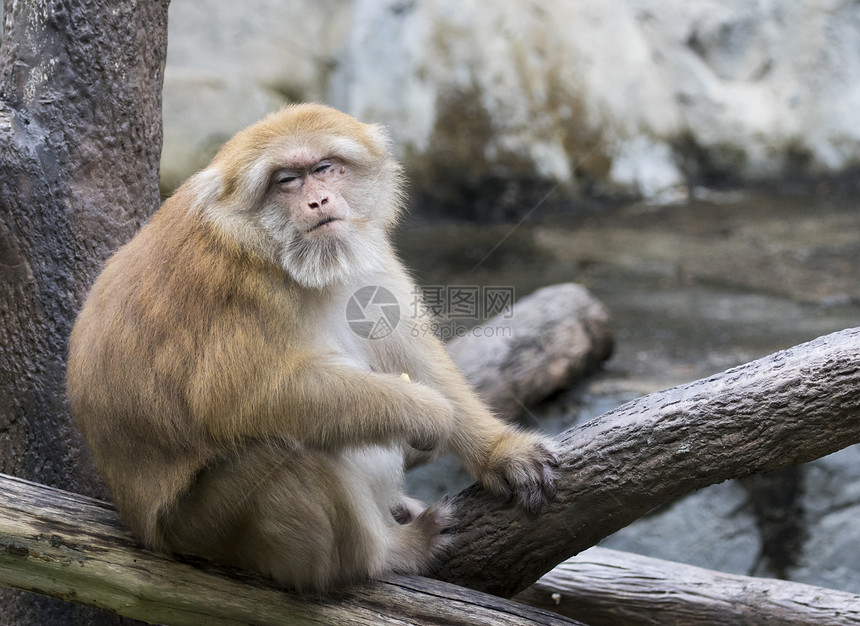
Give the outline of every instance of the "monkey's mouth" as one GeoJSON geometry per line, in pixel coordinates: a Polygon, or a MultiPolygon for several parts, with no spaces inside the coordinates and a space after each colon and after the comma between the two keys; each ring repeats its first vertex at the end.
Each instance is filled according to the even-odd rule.
{"type": "Polygon", "coordinates": [[[327,217],[320,221],[308,230],[308,232],[314,231],[328,224],[336,221],[340,221],[340,218],[332,217],[327,217]]]}

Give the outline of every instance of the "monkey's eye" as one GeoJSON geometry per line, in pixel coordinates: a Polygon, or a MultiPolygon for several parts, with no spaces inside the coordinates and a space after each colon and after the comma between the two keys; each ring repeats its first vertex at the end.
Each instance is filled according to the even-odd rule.
{"type": "Polygon", "coordinates": [[[317,164],[313,170],[313,174],[323,174],[327,172],[331,169],[332,165],[331,161],[325,160],[317,164]]]}
{"type": "Polygon", "coordinates": [[[275,181],[279,186],[289,188],[296,188],[300,183],[300,176],[293,172],[283,171],[277,173],[275,177],[275,181]]]}

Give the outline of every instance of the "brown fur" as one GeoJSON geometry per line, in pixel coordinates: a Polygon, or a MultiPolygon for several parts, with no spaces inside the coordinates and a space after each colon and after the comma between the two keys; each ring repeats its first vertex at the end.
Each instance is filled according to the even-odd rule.
{"type": "Polygon", "coordinates": [[[451,450],[483,484],[497,493],[515,496],[534,511],[553,490],[553,454],[543,438],[515,430],[493,417],[464,381],[435,337],[419,335],[407,319],[384,339],[365,340],[351,334],[344,315],[347,298],[363,285],[383,285],[403,303],[412,303],[415,288],[391,250],[386,234],[400,214],[400,169],[390,156],[384,131],[321,105],[298,105],[268,117],[230,140],[207,168],[184,183],[131,242],[114,255],[94,285],[69,340],[68,391],[75,414],[126,523],[151,547],[203,556],[257,570],[293,587],[318,589],[391,571],[422,572],[449,542],[443,531],[452,514],[446,504],[423,509],[400,492],[403,449],[451,450]],[[294,243],[332,263],[327,269],[285,253],[294,243]],[[313,229],[319,216],[338,216],[337,222],[313,229]]]}

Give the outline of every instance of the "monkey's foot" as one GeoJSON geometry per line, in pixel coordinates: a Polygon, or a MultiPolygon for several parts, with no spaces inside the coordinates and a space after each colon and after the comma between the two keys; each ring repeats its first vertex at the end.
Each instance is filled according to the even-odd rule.
{"type": "Polygon", "coordinates": [[[427,508],[425,504],[416,499],[401,495],[401,499],[392,507],[391,513],[395,520],[400,524],[406,524],[411,522],[423,512],[427,508]]]}
{"type": "Polygon", "coordinates": [[[420,574],[428,572],[452,542],[452,535],[446,532],[453,522],[454,514],[453,508],[446,499],[441,502],[432,505],[420,513],[410,522],[395,527],[396,539],[389,557],[388,567],[393,571],[405,574],[420,574]]]}
{"type": "Polygon", "coordinates": [[[416,517],[410,524],[424,537],[429,553],[435,556],[441,553],[451,544],[453,536],[447,532],[453,523],[455,515],[454,507],[446,497],[444,499],[428,507],[416,517]]]}

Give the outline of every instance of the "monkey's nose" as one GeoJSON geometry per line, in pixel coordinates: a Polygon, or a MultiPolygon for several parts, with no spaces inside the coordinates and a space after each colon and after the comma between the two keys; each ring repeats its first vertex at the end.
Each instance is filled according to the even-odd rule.
{"type": "Polygon", "coordinates": [[[311,200],[308,204],[311,209],[318,209],[322,206],[328,203],[328,199],[326,195],[316,200],[311,200]]]}

